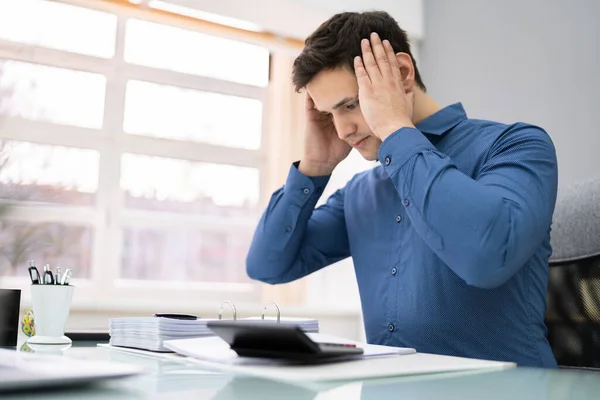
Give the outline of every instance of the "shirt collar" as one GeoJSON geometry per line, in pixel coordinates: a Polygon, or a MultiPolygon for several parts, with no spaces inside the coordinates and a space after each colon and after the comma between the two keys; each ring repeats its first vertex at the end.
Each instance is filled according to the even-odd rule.
{"type": "Polygon", "coordinates": [[[436,135],[441,135],[448,131],[467,118],[466,113],[461,103],[457,102],[443,108],[416,124],[416,128],[420,131],[424,133],[436,135]]]}

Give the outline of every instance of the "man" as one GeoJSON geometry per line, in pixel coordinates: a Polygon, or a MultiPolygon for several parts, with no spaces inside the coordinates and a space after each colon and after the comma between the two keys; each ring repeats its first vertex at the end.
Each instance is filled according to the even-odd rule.
{"type": "Polygon", "coordinates": [[[516,362],[526,366],[557,367],[547,340],[544,319],[549,256],[551,252],[549,235],[557,188],[557,163],[553,142],[542,129],[523,123],[508,125],[489,121],[469,119],[460,103],[441,108],[427,93],[410,50],[406,34],[389,15],[383,12],[340,13],[324,23],[309,37],[294,64],[293,79],[297,90],[306,89],[306,120],[305,145],[302,159],[291,166],[286,184],[273,195],[257,229],[247,259],[247,273],[251,278],[272,284],[285,283],[305,276],[351,255],[355,267],[368,343],[412,347],[423,352],[516,362]],[[314,208],[335,166],[354,148],[367,160],[378,160],[380,165],[354,177],[322,206],[314,208]]]}

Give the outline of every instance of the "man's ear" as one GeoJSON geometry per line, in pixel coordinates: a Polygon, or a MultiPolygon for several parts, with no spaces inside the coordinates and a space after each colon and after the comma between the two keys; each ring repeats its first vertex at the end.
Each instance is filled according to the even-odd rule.
{"type": "Polygon", "coordinates": [[[405,92],[412,92],[415,87],[415,72],[411,56],[406,53],[398,52],[400,53],[396,53],[396,57],[400,70],[404,87],[405,92]]]}

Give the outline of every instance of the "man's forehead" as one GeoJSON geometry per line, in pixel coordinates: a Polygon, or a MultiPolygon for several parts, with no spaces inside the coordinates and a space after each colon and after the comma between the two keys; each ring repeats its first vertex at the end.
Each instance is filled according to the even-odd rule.
{"type": "Polygon", "coordinates": [[[355,76],[345,69],[337,69],[333,70],[323,71],[313,78],[305,88],[313,100],[316,108],[322,111],[331,111],[337,105],[338,107],[344,103],[358,98],[358,87],[355,76]]]}

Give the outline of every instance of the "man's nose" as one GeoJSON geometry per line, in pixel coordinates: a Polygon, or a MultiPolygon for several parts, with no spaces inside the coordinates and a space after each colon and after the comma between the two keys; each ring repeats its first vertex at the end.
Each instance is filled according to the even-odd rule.
{"type": "Polygon", "coordinates": [[[339,121],[335,121],[336,129],[338,136],[341,140],[345,140],[349,137],[355,133],[356,133],[357,129],[356,125],[350,121],[346,120],[337,120],[339,121]]]}

